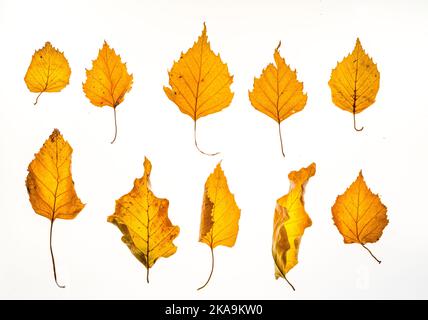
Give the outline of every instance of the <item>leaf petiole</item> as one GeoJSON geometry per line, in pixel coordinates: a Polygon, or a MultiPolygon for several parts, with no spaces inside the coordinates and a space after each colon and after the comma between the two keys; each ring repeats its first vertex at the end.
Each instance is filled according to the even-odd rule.
{"type": "Polygon", "coordinates": [[[113,107],[114,111],[114,116],[115,132],[114,137],[112,141],[111,142],[112,145],[115,141],[117,136],[117,126],[116,111],[116,107],[113,107]]]}
{"type": "Polygon", "coordinates": [[[35,102],[32,104],[37,105],[38,101],[39,98],[44,91],[41,91],[37,96],[35,102]]]}
{"type": "Polygon", "coordinates": [[[51,220],[50,233],[50,250],[52,261],[53,266],[54,278],[56,283],[59,288],[65,288],[65,286],[58,283],[57,278],[55,262],[52,245],[52,235],[54,219],[51,220]]]}
{"type": "Polygon", "coordinates": [[[212,276],[214,268],[214,256],[213,249],[211,246],[211,254],[212,260],[211,271],[209,276],[205,284],[197,289],[198,290],[200,290],[204,288],[209,282],[212,276]]]}
{"type": "Polygon", "coordinates": [[[194,142],[196,147],[199,152],[205,155],[212,156],[218,155],[219,153],[220,152],[212,153],[207,153],[203,151],[198,147],[197,138],[197,132],[196,127],[197,129],[196,123],[196,119],[194,122],[194,142]]]}
{"type": "Polygon", "coordinates": [[[361,244],[363,248],[365,248],[376,261],[380,264],[382,262],[378,259],[377,259],[375,255],[363,244],[361,244]]]}

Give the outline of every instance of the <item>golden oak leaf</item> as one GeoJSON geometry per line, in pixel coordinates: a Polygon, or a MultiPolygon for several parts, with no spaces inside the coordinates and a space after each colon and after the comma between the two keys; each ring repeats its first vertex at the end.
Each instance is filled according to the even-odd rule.
{"type": "Polygon", "coordinates": [[[92,70],[86,70],[87,79],[83,86],[83,91],[92,104],[98,107],[108,106],[112,107],[114,111],[115,133],[112,143],[116,140],[117,132],[116,111],[116,107],[123,102],[125,94],[131,90],[133,81],[133,75],[128,73],[126,64],[122,62],[120,56],[115,53],[114,49],[110,48],[105,40],[103,46],[99,51],[97,59],[92,62],[92,70]]]}
{"type": "Polygon", "coordinates": [[[305,107],[307,100],[307,96],[303,91],[303,83],[297,80],[296,71],[292,71],[289,65],[286,64],[284,58],[281,57],[279,53],[280,42],[274,53],[275,65],[271,63],[263,70],[260,78],[254,78],[253,91],[249,91],[249,98],[254,108],[270,117],[278,123],[279,134],[282,153],[285,157],[284,153],[281,132],[281,122],[295,113],[301,111],[305,107]]]}
{"type": "Polygon", "coordinates": [[[316,173],[316,164],[312,163],[311,165],[298,171],[293,171],[288,175],[291,183],[289,193],[278,199],[275,210],[274,219],[273,239],[272,244],[272,253],[275,264],[275,276],[277,280],[280,277],[284,278],[294,290],[294,288],[285,276],[298,262],[298,255],[301,239],[306,228],[313,224],[304,207],[304,199],[303,199],[306,183],[316,173]]]}
{"type": "Polygon", "coordinates": [[[58,92],[68,85],[71,72],[68,62],[63,53],[52,46],[50,42],[46,42],[44,47],[40,50],[36,50],[32,57],[32,60],[24,78],[26,85],[31,92],[39,93],[34,103],[36,105],[40,96],[43,92],[58,92]]]}
{"type": "Polygon", "coordinates": [[[199,118],[218,112],[227,107],[231,102],[234,94],[230,91],[230,86],[233,81],[233,77],[229,73],[227,65],[223,63],[219,55],[214,54],[210,47],[208,40],[206,27],[204,22],[204,27],[201,35],[191,48],[184,54],[182,53],[179,60],[174,63],[169,73],[169,83],[170,87],[163,87],[168,98],[177,105],[181,112],[190,116],[194,121],[194,134],[195,146],[201,153],[209,155],[216,155],[206,153],[200,150],[197,143],[196,134],[196,123],[199,118]]]}
{"type": "Polygon", "coordinates": [[[367,250],[378,263],[381,263],[364,244],[377,242],[381,236],[384,229],[388,223],[386,206],[382,203],[378,195],[374,194],[367,186],[361,171],[357,178],[343,194],[338,196],[335,203],[332,208],[333,220],[339,231],[344,238],[344,243],[359,243],[367,250]]]}
{"type": "Polygon", "coordinates": [[[353,113],[354,127],[355,131],[361,131],[364,127],[357,129],[356,124],[355,115],[361,112],[373,104],[379,89],[380,75],[376,65],[371,58],[367,55],[362,47],[358,37],[353,52],[346,57],[333,69],[329,83],[331,90],[333,103],[338,107],[346,111],[353,113]]]}
{"type": "Polygon", "coordinates": [[[212,265],[211,271],[208,279],[205,284],[198,289],[199,290],[205,287],[208,283],[212,275],[214,266],[214,256],[213,249],[220,245],[231,247],[235,244],[239,228],[240,210],[235,201],[234,196],[230,191],[223,171],[219,163],[216,167],[213,173],[211,173],[206,182],[205,185],[201,217],[200,232],[199,241],[208,245],[211,249],[212,265]]]}
{"type": "Polygon", "coordinates": [[[31,204],[36,213],[45,217],[51,221],[50,234],[50,247],[55,281],[58,286],[64,288],[58,284],[56,272],[55,263],[52,247],[52,232],[55,219],[73,219],[84,207],[84,205],[77,196],[71,174],[71,162],[72,148],[56,128],[35,156],[34,160],[29,164],[26,185],[28,191],[31,204]]]}
{"type": "Polygon", "coordinates": [[[129,248],[134,256],[146,267],[147,273],[147,282],[149,282],[149,270],[160,257],[168,257],[172,255],[176,252],[177,248],[172,242],[178,235],[180,230],[178,226],[173,226],[168,216],[168,211],[169,201],[155,196],[150,187],[150,175],[152,167],[151,162],[145,157],[144,166],[145,171],[142,178],[135,179],[133,189],[127,194],[116,200],[116,206],[114,214],[108,217],[108,221],[117,226],[123,234],[122,240],[129,248]]]}

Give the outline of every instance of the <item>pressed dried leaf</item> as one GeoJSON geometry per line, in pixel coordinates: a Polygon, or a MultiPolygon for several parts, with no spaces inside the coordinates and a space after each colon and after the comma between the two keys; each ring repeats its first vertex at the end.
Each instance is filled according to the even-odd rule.
{"type": "Polygon", "coordinates": [[[253,91],[249,91],[249,98],[254,108],[268,116],[278,123],[279,134],[282,154],[284,155],[283,145],[281,133],[281,122],[295,113],[301,111],[305,107],[307,100],[307,96],[303,91],[303,83],[298,81],[296,71],[291,69],[285,62],[284,58],[281,57],[279,53],[280,42],[274,53],[275,65],[271,63],[265,68],[259,78],[254,78],[253,91]]]}
{"type": "Polygon", "coordinates": [[[289,193],[278,199],[275,210],[274,219],[273,239],[272,244],[272,253],[275,264],[275,276],[277,280],[280,277],[284,278],[294,290],[294,288],[285,276],[298,262],[298,255],[301,239],[306,228],[312,225],[312,222],[304,207],[304,193],[306,184],[309,179],[316,174],[316,163],[312,163],[311,165],[298,171],[292,171],[289,175],[290,185],[290,189],[289,193]]]}
{"type": "Polygon", "coordinates": [[[388,223],[386,206],[382,203],[378,195],[373,193],[368,187],[365,181],[361,170],[357,178],[343,194],[338,196],[335,203],[332,208],[333,220],[339,231],[344,238],[344,243],[359,243],[367,250],[378,263],[381,263],[364,244],[368,243],[373,243],[378,241],[382,235],[383,230],[388,223]]]}
{"type": "Polygon", "coordinates": [[[201,218],[199,241],[208,245],[211,249],[212,261],[212,265],[211,272],[208,279],[204,285],[197,290],[204,288],[208,283],[212,275],[214,266],[214,256],[213,249],[220,245],[231,247],[235,244],[239,228],[240,210],[235,201],[234,196],[230,191],[223,171],[219,162],[212,174],[208,178],[205,184],[201,218]]]}
{"type": "Polygon", "coordinates": [[[169,73],[169,83],[170,87],[163,87],[168,98],[177,105],[181,112],[191,117],[194,121],[194,133],[195,145],[200,152],[207,154],[199,149],[196,137],[196,123],[199,118],[218,112],[230,105],[233,97],[230,87],[234,77],[230,75],[226,64],[222,62],[221,58],[212,51],[208,40],[206,27],[204,22],[204,27],[201,35],[191,48],[184,54],[182,53],[179,60],[174,63],[169,73]]]}
{"type": "Polygon", "coordinates": [[[32,57],[32,60],[24,78],[26,85],[31,92],[39,93],[34,103],[36,105],[40,96],[43,92],[58,92],[68,85],[71,72],[68,62],[63,53],[52,46],[50,42],[46,42],[44,47],[42,49],[36,50],[32,57]]]}
{"type": "Polygon", "coordinates": [[[84,205],[77,196],[71,174],[71,162],[72,148],[56,128],[35,156],[34,160],[29,164],[26,185],[28,191],[31,204],[36,213],[45,217],[51,221],[50,236],[50,247],[55,281],[59,287],[63,287],[58,284],[57,280],[55,264],[52,246],[52,230],[55,219],[73,219],[84,207],[84,205]]]}
{"type": "Polygon", "coordinates": [[[149,160],[145,157],[144,166],[145,171],[143,177],[135,180],[133,189],[127,194],[116,201],[116,208],[114,214],[108,217],[108,221],[117,226],[123,234],[122,240],[129,248],[134,256],[146,267],[147,273],[147,282],[149,282],[149,270],[160,257],[168,257],[176,253],[177,247],[173,244],[173,240],[178,236],[180,229],[172,224],[168,216],[168,211],[169,201],[155,196],[150,187],[150,175],[152,166],[149,160]]]}
{"type": "Polygon", "coordinates": [[[380,75],[376,65],[363,49],[358,37],[353,52],[346,57],[333,69],[329,83],[331,90],[333,103],[338,107],[346,111],[353,113],[354,127],[355,131],[361,131],[364,127],[357,129],[356,124],[355,115],[361,112],[373,104],[379,89],[380,75]]]}
{"type": "Polygon", "coordinates": [[[100,107],[107,106],[114,108],[115,134],[112,144],[115,140],[117,135],[116,107],[123,102],[126,93],[131,90],[133,81],[133,75],[128,73],[126,64],[122,62],[120,56],[115,53],[114,49],[110,48],[105,40],[103,46],[99,51],[97,59],[93,60],[91,70],[86,70],[87,79],[83,86],[83,90],[86,96],[94,106],[100,107]]]}

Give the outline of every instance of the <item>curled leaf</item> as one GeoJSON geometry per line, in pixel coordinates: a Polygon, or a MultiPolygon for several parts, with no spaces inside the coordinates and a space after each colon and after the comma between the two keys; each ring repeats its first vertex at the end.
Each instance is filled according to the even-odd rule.
{"type": "Polygon", "coordinates": [[[62,288],[64,286],[59,285],[57,279],[55,263],[52,246],[52,232],[55,219],[73,219],[84,207],[84,205],[77,196],[71,174],[71,161],[72,149],[68,142],[65,141],[59,130],[55,129],[32,161],[29,165],[28,170],[28,175],[26,181],[26,185],[30,201],[34,211],[38,214],[47,218],[51,221],[50,234],[50,248],[54,274],[55,281],[58,286],[62,288]]]}
{"type": "Polygon", "coordinates": [[[177,105],[181,112],[191,117],[194,121],[194,139],[196,148],[203,154],[212,155],[216,155],[217,153],[212,154],[201,151],[198,145],[196,137],[196,123],[199,118],[218,112],[227,107],[231,103],[233,96],[230,87],[234,77],[229,74],[227,65],[222,62],[221,58],[212,51],[208,40],[206,27],[204,22],[204,27],[201,35],[191,48],[184,54],[182,53],[179,60],[174,63],[169,73],[169,83],[170,87],[163,87],[168,98],[177,105]]]}
{"type": "Polygon", "coordinates": [[[212,174],[208,178],[205,184],[201,218],[199,242],[207,244],[211,248],[212,264],[211,272],[208,279],[205,284],[197,289],[199,290],[205,287],[211,278],[214,267],[214,256],[213,249],[217,246],[221,245],[229,247],[233,247],[236,241],[239,228],[240,210],[235,201],[234,196],[230,191],[223,171],[219,163],[212,174]]]}
{"type": "Polygon", "coordinates": [[[275,278],[278,279],[280,277],[284,278],[294,290],[294,286],[287,280],[286,275],[298,262],[298,255],[301,239],[306,228],[311,226],[312,222],[304,207],[304,198],[303,200],[306,182],[316,173],[316,166],[314,162],[311,165],[298,171],[292,171],[288,176],[291,183],[289,193],[278,199],[277,204],[275,209],[272,248],[272,253],[275,264],[275,278]]]}
{"type": "Polygon", "coordinates": [[[155,196],[151,189],[149,180],[152,166],[149,160],[145,157],[144,166],[145,171],[143,177],[135,180],[133,189],[127,194],[116,201],[116,208],[114,214],[108,217],[108,221],[117,226],[123,234],[122,240],[129,248],[134,256],[146,267],[147,273],[147,282],[149,282],[149,270],[160,257],[168,257],[176,253],[177,247],[173,244],[173,240],[178,236],[180,229],[172,224],[168,216],[168,211],[169,201],[155,196]]]}
{"type": "Polygon", "coordinates": [[[44,92],[58,92],[68,85],[71,72],[68,62],[63,53],[52,46],[50,42],[46,42],[44,47],[42,49],[36,50],[32,57],[32,60],[24,78],[26,85],[31,92],[39,93],[34,103],[36,105],[40,96],[44,92]]]}

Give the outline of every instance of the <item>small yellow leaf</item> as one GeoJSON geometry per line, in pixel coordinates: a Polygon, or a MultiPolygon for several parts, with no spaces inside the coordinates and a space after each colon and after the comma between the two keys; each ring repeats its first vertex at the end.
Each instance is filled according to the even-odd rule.
{"type": "Polygon", "coordinates": [[[191,48],[184,54],[182,53],[179,60],[174,63],[169,73],[169,83],[170,87],[163,87],[168,98],[177,105],[181,112],[191,117],[194,121],[194,133],[195,145],[200,152],[206,154],[198,148],[196,137],[196,121],[200,118],[218,112],[227,107],[232,102],[233,94],[229,88],[234,78],[229,73],[227,65],[211,49],[208,40],[206,27],[204,22],[204,27],[201,35],[191,48]]]}
{"type": "Polygon", "coordinates": [[[147,282],[149,282],[149,270],[160,257],[168,257],[172,255],[176,252],[177,248],[172,242],[178,235],[180,230],[178,226],[173,226],[168,216],[168,211],[169,201],[166,199],[157,198],[151,190],[149,181],[152,166],[149,160],[145,157],[144,166],[145,171],[143,177],[135,180],[133,189],[127,194],[116,201],[116,208],[114,214],[108,217],[108,221],[117,226],[123,234],[122,240],[129,248],[133,254],[147,269],[147,282]]]}
{"type": "Polygon", "coordinates": [[[84,207],[84,205],[77,196],[71,174],[71,161],[72,149],[68,142],[64,140],[59,131],[55,129],[28,167],[28,175],[26,181],[26,186],[28,191],[31,204],[36,213],[45,217],[51,221],[50,238],[50,246],[54,271],[54,275],[57,285],[61,287],[57,281],[54,257],[52,250],[52,233],[53,223],[55,219],[73,219],[84,207]]]}
{"type": "Polygon", "coordinates": [[[230,191],[223,171],[219,163],[212,174],[208,177],[205,186],[201,216],[200,232],[199,241],[208,245],[211,249],[212,261],[212,268],[208,279],[204,285],[197,290],[204,288],[208,283],[212,275],[214,266],[214,258],[213,249],[217,246],[221,245],[229,247],[233,247],[236,241],[239,228],[240,210],[235,201],[234,196],[230,191]]]}
{"type": "Polygon", "coordinates": [[[31,92],[39,93],[34,104],[36,105],[40,96],[43,92],[58,92],[68,85],[71,72],[68,62],[63,53],[52,46],[50,42],[46,42],[44,47],[40,50],[36,50],[32,57],[32,60],[24,78],[26,85],[31,92]]]}
{"type": "Polygon", "coordinates": [[[378,263],[381,263],[364,244],[369,243],[373,243],[378,241],[382,234],[383,230],[388,223],[386,206],[382,203],[378,195],[371,192],[365,181],[361,171],[357,178],[343,194],[338,196],[335,203],[332,208],[333,220],[339,231],[344,238],[344,243],[359,243],[367,250],[378,263]]]}
{"type": "Polygon", "coordinates": [[[270,117],[278,123],[282,154],[284,155],[280,124],[284,120],[295,113],[301,111],[305,107],[307,100],[307,96],[303,91],[303,83],[298,81],[296,71],[291,70],[290,66],[286,64],[284,59],[280,56],[279,52],[280,42],[278,46],[275,50],[274,54],[275,66],[271,63],[265,68],[259,78],[254,78],[253,91],[249,91],[249,98],[254,108],[270,117]]]}
{"type": "Polygon", "coordinates": [[[120,56],[115,53],[114,49],[110,48],[106,41],[105,41],[102,48],[99,51],[97,59],[92,62],[92,70],[86,70],[87,79],[83,86],[83,90],[86,96],[95,107],[111,106],[114,110],[115,134],[112,144],[115,140],[117,135],[116,112],[116,107],[123,102],[125,94],[131,90],[133,81],[133,75],[128,73],[125,63],[122,62],[120,56]]]}
{"type": "Polygon", "coordinates": [[[357,39],[354,51],[337,64],[336,68],[332,70],[331,77],[329,83],[331,90],[333,103],[338,107],[346,111],[353,113],[354,124],[354,128],[357,132],[363,130],[363,127],[358,130],[356,126],[355,115],[361,112],[373,104],[379,89],[380,78],[380,74],[375,63],[365,52],[358,38],[357,39]]]}
{"type": "Polygon", "coordinates": [[[275,209],[272,248],[272,253],[275,264],[275,276],[277,280],[280,277],[284,278],[294,290],[294,288],[285,276],[298,262],[298,255],[301,239],[306,228],[313,224],[304,207],[304,200],[303,198],[306,184],[309,179],[316,174],[316,163],[312,163],[311,165],[298,171],[292,171],[288,176],[291,183],[289,193],[277,200],[277,204],[275,209]]]}

